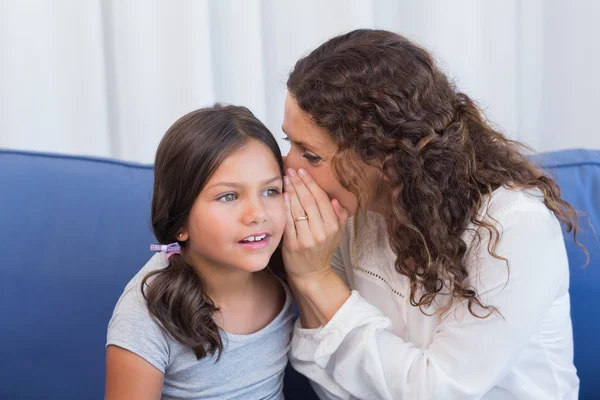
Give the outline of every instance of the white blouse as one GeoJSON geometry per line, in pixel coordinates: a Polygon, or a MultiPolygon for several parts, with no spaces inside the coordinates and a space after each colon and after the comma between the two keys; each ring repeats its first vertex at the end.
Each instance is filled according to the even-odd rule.
{"type": "MultiPolygon", "coordinates": [[[[357,222],[351,219],[345,236],[332,261],[333,267],[352,290],[352,294],[326,326],[315,329],[302,329],[299,319],[296,323],[290,354],[292,366],[310,379],[317,394],[324,399],[577,399],[579,382],[573,362],[573,346],[569,292],[569,266],[560,226],[557,219],[545,206],[539,192],[500,188],[491,195],[482,214],[500,230],[501,238],[495,253],[509,260],[509,264],[491,256],[486,248],[490,236],[486,229],[479,229],[482,245],[477,245],[473,232],[468,230],[464,237],[469,246],[466,258],[469,275],[467,281],[479,294],[483,304],[494,306],[500,311],[486,318],[476,318],[467,310],[466,302],[455,301],[447,312],[440,310],[448,302],[448,296],[440,295],[424,313],[409,303],[409,280],[394,270],[395,256],[389,245],[385,224],[382,215],[371,212],[357,222]]],[[[478,315],[486,315],[485,310],[474,308],[478,315]]]]}

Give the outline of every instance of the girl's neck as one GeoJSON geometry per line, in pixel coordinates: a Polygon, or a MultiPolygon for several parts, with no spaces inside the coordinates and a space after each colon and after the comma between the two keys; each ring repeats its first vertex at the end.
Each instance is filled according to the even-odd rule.
{"type": "Polygon", "coordinates": [[[204,290],[207,296],[212,299],[216,306],[239,301],[248,298],[248,296],[257,286],[258,280],[264,271],[254,272],[246,271],[226,266],[215,265],[205,260],[201,260],[191,256],[183,255],[189,265],[193,266],[196,272],[201,278],[204,290]]]}

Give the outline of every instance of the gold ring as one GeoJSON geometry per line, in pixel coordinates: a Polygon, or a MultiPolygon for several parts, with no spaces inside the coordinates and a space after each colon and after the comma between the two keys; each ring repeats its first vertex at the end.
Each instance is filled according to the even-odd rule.
{"type": "Polygon", "coordinates": [[[293,220],[295,222],[301,221],[308,220],[308,216],[306,215],[298,217],[293,220]]]}

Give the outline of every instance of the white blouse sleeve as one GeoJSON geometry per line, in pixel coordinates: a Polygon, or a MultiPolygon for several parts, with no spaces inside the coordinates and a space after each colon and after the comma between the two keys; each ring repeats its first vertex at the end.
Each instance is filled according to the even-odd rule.
{"type": "MultiPolygon", "coordinates": [[[[568,278],[568,265],[560,226],[554,215],[540,201],[518,201],[493,216],[502,235],[495,253],[509,260],[509,268],[504,260],[492,257],[487,250],[486,231],[480,231],[482,243],[473,248],[468,259],[469,283],[478,291],[483,304],[495,306],[500,311],[486,318],[475,318],[468,310],[465,302],[457,302],[440,323],[429,346],[425,348],[419,348],[391,333],[391,321],[355,291],[325,327],[309,330],[303,329],[296,323],[290,354],[292,366],[311,380],[316,391],[322,399],[437,399],[442,398],[478,399],[503,379],[533,336],[553,300],[561,282],[568,278]]],[[[481,315],[486,311],[473,309],[481,315]]]]}

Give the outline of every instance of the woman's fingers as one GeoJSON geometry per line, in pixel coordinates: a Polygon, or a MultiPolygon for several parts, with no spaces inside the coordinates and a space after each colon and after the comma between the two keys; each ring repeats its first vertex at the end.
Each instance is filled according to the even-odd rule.
{"type": "Polygon", "coordinates": [[[299,169],[298,174],[308,190],[311,194],[323,219],[326,223],[333,223],[337,222],[337,217],[333,210],[328,196],[318,185],[307,171],[303,169],[299,169]]]}
{"type": "Polygon", "coordinates": [[[296,193],[301,205],[306,212],[311,214],[309,216],[320,216],[320,212],[314,197],[301,178],[294,169],[288,169],[286,172],[292,184],[293,189],[296,193]]]}
{"type": "MultiPolygon", "coordinates": [[[[297,219],[299,218],[307,216],[308,214],[302,206],[298,197],[296,190],[289,177],[285,175],[284,180],[285,190],[288,198],[291,217],[295,228],[296,236],[297,240],[305,242],[312,236],[310,228],[308,223],[311,218],[309,215],[307,219],[297,219]]],[[[315,219],[319,219],[320,215],[312,217],[315,219]]]]}
{"type": "Polygon", "coordinates": [[[284,239],[285,237],[284,243],[288,243],[293,242],[294,244],[297,239],[297,235],[291,209],[291,205],[288,193],[284,192],[283,194],[286,210],[286,223],[284,231],[284,239]]]}
{"type": "Polygon", "coordinates": [[[347,209],[346,209],[335,199],[330,202],[334,211],[339,223],[342,228],[342,230],[346,226],[349,216],[347,209]]]}
{"type": "MultiPolygon", "coordinates": [[[[300,206],[305,213],[300,215],[294,215],[295,218],[299,217],[303,215],[307,215],[309,219],[295,222],[297,225],[302,222],[307,223],[313,236],[316,241],[321,241],[325,239],[324,236],[325,234],[323,220],[318,206],[312,194],[301,179],[294,170],[290,169],[287,172],[291,183],[292,189],[295,194],[300,206]]],[[[293,206],[294,198],[290,197],[293,206]]]]}
{"type": "Polygon", "coordinates": [[[345,226],[349,213],[335,200],[330,202],[328,197],[308,175],[302,172],[302,178],[292,170],[288,170],[284,179],[286,211],[286,222],[285,237],[282,254],[288,275],[298,278],[313,276],[321,271],[328,271],[332,268],[330,264],[332,255],[341,240],[341,231],[345,226]],[[327,218],[327,222],[323,221],[323,215],[327,218]]]}

